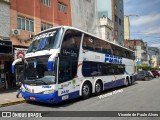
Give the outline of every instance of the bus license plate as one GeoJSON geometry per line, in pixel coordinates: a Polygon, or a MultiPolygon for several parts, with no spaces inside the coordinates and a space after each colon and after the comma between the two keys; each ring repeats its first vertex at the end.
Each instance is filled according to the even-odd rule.
{"type": "Polygon", "coordinates": [[[62,95],[62,100],[65,100],[69,98],[69,96],[67,95],[63,96],[62,95]]]}
{"type": "Polygon", "coordinates": [[[36,98],[34,97],[30,97],[30,100],[36,100],[36,98]]]}

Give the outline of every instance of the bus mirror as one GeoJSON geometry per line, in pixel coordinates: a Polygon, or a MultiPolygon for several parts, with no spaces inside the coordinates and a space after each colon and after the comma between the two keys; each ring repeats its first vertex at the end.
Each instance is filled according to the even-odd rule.
{"type": "Polygon", "coordinates": [[[48,71],[53,71],[54,66],[54,62],[52,61],[48,61],[48,71]]]}
{"type": "Polygon", "coordinates": [[[59,52],[57,56],[60,57],[61,55],[59,52]]]}
{"type": "Polygon", "coordinates": [[[12,72],[14,75],[15,71],[15,65],[12,65],[12,72]]]}

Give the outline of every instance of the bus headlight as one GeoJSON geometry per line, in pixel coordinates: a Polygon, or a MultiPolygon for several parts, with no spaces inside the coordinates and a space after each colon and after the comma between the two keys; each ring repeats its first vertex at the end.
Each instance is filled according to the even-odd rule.
{"type": "Polygon", "coordinates": [[[51,90],[49,90],[43,91],[43,94],[50,94],[55,92],[55,90],[53,89],[51,90]]]}

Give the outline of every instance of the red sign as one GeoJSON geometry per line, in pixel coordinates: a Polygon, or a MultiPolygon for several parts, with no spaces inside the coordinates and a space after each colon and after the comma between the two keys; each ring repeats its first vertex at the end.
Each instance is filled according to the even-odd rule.
{"type": "Polygon", "coordinates": [[[16,47],[14,52],[15,56],[15,59],[24,58],[25,58],[25,56],[27,49],[17,48],[16,47]]]}

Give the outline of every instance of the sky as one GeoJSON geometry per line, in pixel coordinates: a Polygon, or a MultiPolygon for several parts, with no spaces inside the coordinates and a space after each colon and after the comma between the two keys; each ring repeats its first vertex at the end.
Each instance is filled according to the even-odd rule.
{"type": "Polygon", "coordinates": [[[131,33],[130,39],[141,39],[149,44],[147,45],[153,47],[159,47],[160,49],[160,0],[124,0],[124,15],[139,15],[137,16],[130,16],[130,35],[131,33]]]}

